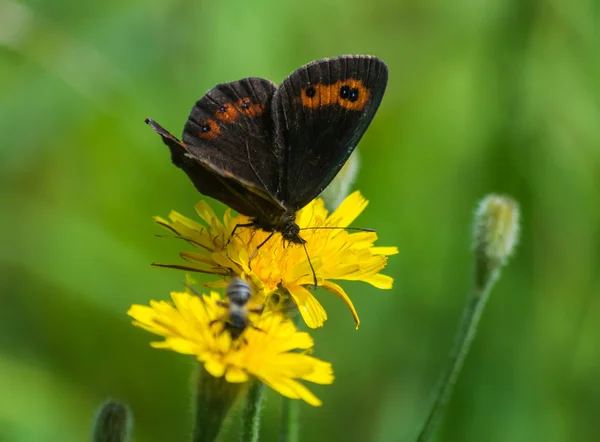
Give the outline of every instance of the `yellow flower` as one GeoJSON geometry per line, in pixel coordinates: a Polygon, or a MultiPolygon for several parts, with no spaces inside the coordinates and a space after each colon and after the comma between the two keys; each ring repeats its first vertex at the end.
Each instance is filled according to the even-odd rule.
{"type": "Polygon", "coordinates": [[[133,324],[165,338],[164,341],[152,342],[151,346],[196,356],[208,373],[216,377],[224,376],[226,381],[232,383],[247,382],[252,375],[283,395],[295,399],[301,399],[314,406],[321,406],[321,401],[297,380],[303,380],[319,384],[332,384],[333,378],[332,365],[304,353],[313,347],[313,340],[306,332],[298,332],[291,320],[279,312],[265,313],[256,318],[238,339],[233,340],[228,332],[223,331],[223,318],[228,310],[217,303],[221,299],[216,292],[201,297],[185,292],[171,292],[172,302],[160,301],[151,301],[150,306],[132,305],[127,314],[134,318],[133,324]]]}
{"type": "MultiPolygon", "coordinates": [[[[341,298],[351,310],[357,329],[360,321],[352,302],[343,289],[332,280],[357,280],[366,282],[380,289],[392,288],[393,278],[379,273],[387,264],[387,256],[398,252],[397,247],[374,247],[377,236],[375,232],[349,232],[342,228],[350,225],[365,208],[368,203],[359,192],[355,192],[346,198],[334,212],[329,214],[321,199],[315,199],[297,213],[296,222],[300,227],[300,235],[306,242],[306,252],[302,245],[285,243],[279,232],[257,250],[258,246],[270,235],[262,230],[243,227],[237,229],[233,238],[231,234],[236,225],[250,222],[249,218],[242,215],[232,216],[230,210],[226,212],[222,223],[206,202],[200,201],[196,206],[196,211],[205,224],[198,223],[175,212],[171,212],[168,221],[159,217],[155,218],[158,223],[197,248],[197,250],[179,253],[190,265],[157,265],[190,271],[220,275],[226,278],[237,275],[243,277],[252,285],[257,298],[263,302],[275,292],[289,294],[297,306],[306,324],[312,328],[321,327],[327,318],[324,308],[305,286],[313,286],[313,275],[307,257],[311,260],[317,280],[317,284],[341,298]],[[248,258],[255,253],[250,263],[248,258]]],[[[210,287],[223,287],[228,283],[221,280],[210,287]]]]}

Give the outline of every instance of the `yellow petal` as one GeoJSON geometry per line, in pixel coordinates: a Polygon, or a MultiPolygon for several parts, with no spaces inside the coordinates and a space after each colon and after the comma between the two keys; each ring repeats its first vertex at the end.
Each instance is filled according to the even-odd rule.
{"type": "Polygon", "coordinates": [[[399,251],[397,247],[371,247],[371,251],[373,255],[394,255],[399,253],[399,251]]]}
{"type": "Polygon", "coordinates": [[[289,286],[286,286],[305,322],[310,328],[318,328],[323,326],[324,322],[327,318],[327,315],[323,307],[309,291],[300,285],[293,284],[289,286]]]}
{"type": "Polygon", "coordinates": [[[172,221],[170,227],[181,233],[185,233],[190,235],[197,234],[196,236],[205,236],[206,230],[204,226],[199,223],[188,218],[175,211],[171,211],[168,218],[172,221]]]}
{"type": "Polygon", "coordinates": [[[187,251],[179,254],[184,260],[191,262],[196,262],[204,264],[209,265],[209,266],[214,264],[214,260],[209,256],[203,253],[187,251]]]}
{"type": "Polygon", "coordinates": [[[307,349],[313,347],[314,341],[312,337],[308,333],[304,332],[294,332],[292,336],[289,337],[283,341],[283,345],[280,351],[287,351],[297,349],[307,349]]]}
{"type": "Polygon", "coordinates": [[[210,206],[203,200],[202,200],[196,204],[195,209],[198,214],[205,222],[210,223],[215,219],[216,219],[216,216],[214,212],[210,206]]]}
{"type": "Polygon", "coordinates": [[[324,385],[332,384],[334,380],[332,364],[322,361],[312,357],[313,356],[303,355],[307,358],[310,358],[312,363],[313,369],[309,374],[302,377],[302,379],[308,381],[319,384],[324,385]]]}
{"type": "Polygon", "coordinates": [[[207,371],[212,375],[215,377],[222,377],[226,370],[226,366],[222,363],[218,361],[213,358],[210,359],[204,362],[204,366],[207,371]]]}
{"type": "Polygon", "coordinates": [[[357,330],[361,322],[360,321],[357,312],[351,300],[340,286],[336,284],[331,281],[325,281],[322,286],[333,293],[341,299],[342,299],[345,304],[350,308],[355,324],[357,330]]]}
{"type": "Polygon", "coordinates": [[[232,383],[239,383],[246,382],[249,378],[246,372],[236,367],[229,367],[226,372],[225,377],[226,381],[232,383]]]}
{"type": "Polygon", "coordinates": [[[152,320],[155,316],[154,310],[150,307],[141,305],[133,304],[135,305],[131,305],[127,312],[127,314],[139,322],[146,324],[152,323],[152,320]]]}
{"type": "Polygon", "coordinates": [[[315,199],[310,203],[298,212],[296,216],[296,222],[299,226],[303,227],[307,227],[312,226],[316,224],[321,224],[328,214],[328,212],[324,204],[323,200],[319,199],[315,199]]]}
{"type": "Polygon", "coordinates": [[[292,379],[281,377],[283,378],[270,378],[264,382],[279,393],[287,397],[294,399],[302,399],[312,406],[321,406],[322,402],[302,384],[292,379]]]}
{"type": "Polygon", "coordinates": [[[368,204],[368,202],[359,191],[355,191],[346,198],[330,216],[329,219],[335,220],[338,225],[335,227],[345,227],[350,225],[364,210],[368,204]]]}
{"type": "Polygon", "coordinates": [[[165,346],[160,348],[168,348],[179,353],[186,354],[197,354],[199,350],[197,345],[189,340],[184,338],[169,338],[165,342],[165,346]]]}
{"type": "Polygon", "coordinates": [[[393,278],[389,277],[388,275],[377,274],[363,279],[366,282],[372,285],[377,288],[382,289],[391,289],[393,285],[393,278]]]}
{"type": "Polygon", "coordinates": [[[218,289],[226,288],[228,284],[228,281],[224,280],[216,280],[218,281],[208,282],[202,285],[208,288],[213,289],[220,288],[218,289]]]}

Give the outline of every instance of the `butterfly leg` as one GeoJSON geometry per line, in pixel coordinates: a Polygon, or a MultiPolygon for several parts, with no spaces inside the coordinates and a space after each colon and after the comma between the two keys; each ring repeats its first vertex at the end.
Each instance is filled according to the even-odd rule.
{"type": "Polygon", "coordinates": [[[234,236],[237,229],[243,227],[252,227],[256,225],[254,222],[249,222],[251,223],[237,224],[235,225],[229,237],[225,246],[229,245],[229,244],[231,240],[234,236]]]}
{"type": "Polygon", "coordinates": [[[256,255],[260,248],[264,246],[274,235],[277,232],[273,231],[272,231],[264,241],[257,246],[250,256],[248,262],[248,266],[251,270],[251,262],[256,255]]]}

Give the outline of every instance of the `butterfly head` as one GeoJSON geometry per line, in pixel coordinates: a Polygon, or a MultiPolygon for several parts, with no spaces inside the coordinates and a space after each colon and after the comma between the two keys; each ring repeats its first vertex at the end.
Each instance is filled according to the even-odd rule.
{"type": "Polygon", "coordinates": [[[299,236],[300,228],[295,221],[296,215],[296,211],[286,211],[280,218],[275,228],[276,231],[280,232],[284,240],[288,241],[295,244],[304,244],[307,242],[299,236]]]}

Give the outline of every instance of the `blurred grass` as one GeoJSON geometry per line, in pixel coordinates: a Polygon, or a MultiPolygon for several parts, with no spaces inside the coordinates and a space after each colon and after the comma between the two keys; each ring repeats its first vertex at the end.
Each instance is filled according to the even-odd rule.
{"type": "MultiPolygon", "coordinates": [[[[346,53],[373,53],[388,62],[391,77],[383,105],[361,144],[361,171],[356,185],[372,202],[356,224],[376,228],[382,245],[399,245],[401,254],[391,258],[386,273],[397,279],[393,292],[381,292],[357,283],[344,284],[356,303],[363,324],[357,333],[343,304],[326,293],[320,294],[330,318],[326,328],[316,331],[317,355],[335,364],[336,384],[315,389],[326,404],[318,410],[302,406],[302,441],[410,441],[418,431],[449,348],[470,281],[470,222],[475,203],[488,192],[507,192],[520,202],[524,219],[522,243],[493,294],[438,440],[448,441],[590,441],[600,432],[599,336],[600,192],[600,42],[597,30],[600,9],[594,1],[511,1],[501,2],[382,1],[228,2],[137,1],[84,3],[67,1],[0,2],[0,205],[2,209],[0,347],[0,441],[87,440],[94,410],[109,396],[127,402],[134,412],[136,441],[184,441],[191,430],[188,391],[191,362],[178,355],[149,349],[150,336],[131,327],[125,313],[130,303],[165,298],[184,281],[181,274],[148,267],[152,261],[173,261],[180,244],[153,237],[161,231],[150,218],[174,209],[190,216],[199,197],[184,175],[170,164],[168,153],[142,120],[150,115],[178,134],[194,101],[216,83],[254,75],[278,80],[309,60],[346,53]]],[[[280,398],[270,393],[263,440],[276,440],[280,398]]],[[[223,439],[236,440],[235,424],[223,439]]]]}

